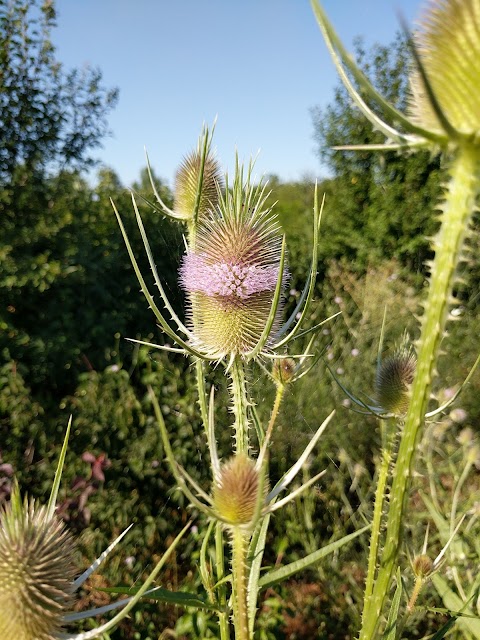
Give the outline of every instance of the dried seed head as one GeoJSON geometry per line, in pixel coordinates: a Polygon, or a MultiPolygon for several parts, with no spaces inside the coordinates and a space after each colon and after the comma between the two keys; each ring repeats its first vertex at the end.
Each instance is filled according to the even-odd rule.
{"type": "MultiPolygon", "coordinates": [[[[194,251],[189,251],[184,258],[180,270],[180,283],[188,294],[191,326],[198,347],[220,358],[227,354],[244,355],[254,349],[262,334],[270,312],[279,274],[282,241],[277,220],[268,210],[261,211],[256,207],[238,206],[238,198],[228,196],[197,228],[194,251]]],[[[286,282],[287,274],[286,269],[281,278],[286,282]]],[[[280,309],[277,315],[277,327],[280,316],[280,309]]]]}
{"type": "MultiPolygon", "coordinates": [[[[415,36],[415,42],[430,85],[442,111],[450,123],[456,130],[465,134],[478,134],[480,130],[480,66],[478,62],[480,58],[480,0],[438,0],[430,4],[415,36]]],[[[413,118],[419,125],[431,131],[443,132],[443,128],[428,99],[424,84],[417,70],[411,78],[411,92],[410,111],[413,118]]]]}
{"type": "Polygon", "coordinates": [[[377,372],[376,387],[376,393],[377,399],[382,408],[391,413],[398,415],[404,415],[408,408],[410,387],[413,381],[416,367],[416,356],[412,347],[409,343],[408,338],[404,337],[401,344],[397,346],[391,356],[383,360],[377,372]]]}
{"type": "Polygon", "coordinates": [[[210,152],[206,156],[203,169],[203,179],[201,175],[202,167],[202,154],[199,147],[185,158],[182,164],[177,171],[175,178],[174,193],[174,204],[175,212],[185,219],[192,219],[197,203],[197,195],[201,177],[201,193],[198,204],[198,220],[205,216],[211,207],[217,206],[218,198],[218,190],[222,183],[222,175],[217,161],[210,152]]]}
{"type": "Polygon", "coordinates": [[[244,526],[250,524],[255,514],[260,483],[260,477],[252,460],[245,455],[240,454],[231,458],[221,467],[219,479],[214,483],[213,492],[213,499],[215,508],[220,516],[233,526],[244,526]]]}
{"type": "Polygon", "coordinates": [[[11,501],[0,515],[0,638],[9,638],[17,640],[53,640],[61,628],[63,616],[71,606],[75,573],[74,557],[75,547],[72,536],[67,532],[63,523],[55,517],[49,518],[45,507],[34,507],[34,501],[22,503],[17,490],[13,491],[11,501]]]}
{"type": "Polygon", "coordinates": [[[294,378],[296,365],[294,359],[290,358],[282,358],[274,360],[272,367],[272,375],[276,383],[280,385],[285,385],[291,382],[294,378]]]}

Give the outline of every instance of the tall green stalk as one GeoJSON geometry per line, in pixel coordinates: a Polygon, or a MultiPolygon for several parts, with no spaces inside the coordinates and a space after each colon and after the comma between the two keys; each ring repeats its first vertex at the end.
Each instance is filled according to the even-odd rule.
{"type": "Polygon", "coordinates": [[[239,527],[234,527],[231,532],[232,558],[232,576],[234,621],[235,631],[235,640],[250,640],[248,622],[247,591],[247,563],[246,565],[249,535],[242,531],[239,527]]]}
{"type": "Polygon", "coordinates": [[[441,226],[434,242],[435,257],[433,262],[428,295],[425,305],[418,351],[417,369],[412,388],[411,399],[405,422],[393,478],[386,529],[387,536],[367,615],[364,616],[359,640],[370,640],[375,637],[384,603],[389,591],[398,556],[403,531],[402,522],[406,507],[416,448],[423,426],[440,344],[444,334],[449,302],[451,298],[456,268],[461,257],[463,242],[475,204],[475,200],[480,184],[480,149],[472,145],[463,144],[459,149],[450,167],[450,180],[447,186],[441,214],[441,226]]]}
{"type": "Polygon", "coordinates": [[[247,408],[249,404],[247,396],[244,365],[243,362],[239,356],[235,356],[231,366],[231,378],[232,410],[235,418],[234,429],[235,433],[236,453],[237,455],[241,453],[248,455],[249,448],[248,431],[248,421],[247,408]]]}

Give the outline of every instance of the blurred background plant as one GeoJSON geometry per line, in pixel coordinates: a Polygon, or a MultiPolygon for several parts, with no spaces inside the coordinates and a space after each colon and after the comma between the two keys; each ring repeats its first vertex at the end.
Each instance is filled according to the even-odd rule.
{"type": "MultiPolygon", "coordinates": [[[[29,128],[30,119],[7,118],[0,132],[1,149],[23,149],[20,139],[37,145],[1,161],[0,184],[0,503],[8,499],[13,471],[23,489],[36,498],[47,495],[68,414],[74,414],[73,431],[59,499],[66,519],[80,536],[81,550],[89,562],[132,521],[136,523],[121,553],[113,556],[101,578],[92,579],[84,590],[82,606],[105,604],[106,595],[95,587],[136,582],[146,575],[152,553],[162,553],[185,523],[185,502],[166,466],[146,387],[152,385],[160,402],[178,461],[205,487],[209,467],[197,464],[208,455],[192,388],[193,374],[182,357],[153,353],[125,342],[126,336],[155,342],[158,332],[138,294],[138,286],[123,253],[122,241],[107,198],[114,195],[119,209],[127,210],[131,202],[113,168],[101,168],[94,183],[87,181],[82,166],[107,131],[106,120],[116,93],[103,88],[97,73],[96,120],[102,127],[53,130],[41,119],[36,127],[50,130],[53,142],[46,145],[29,128]],[[111,466],[102,468],[105,480],[92,478],[90,457],[106,456],[111,466]],[[78,140],[78,146],[65,147],[65,140],[78,140]]],[[[373,394],[376,354],[384,304],[387,308],[385,345],[391,349],[406,329],[416,338],[415,315],[425,282],[424,260],[430,257],[426,238],[437,229],[432,208],[443,177],[441,163],[426,153],[408,157],[389,152],[372,154],[330,150],[331,145],[356,139],[366,143],[379,141],[339,87],[331,106],[311,113],[320,156],[327,161],[332,175],[319,186],[326,193],[313,323],[341,309],[342,315],[324,329],[319,342],[329,366],[347,389],[373,394]]],[[[356,413],[321,361],[311,373],[288,390],[280,415],[270,460],[271,474],[277,477],[291,465],[315,431],[320,416],[337,407],[337,414],[311,464],[311,475],[328,465],[328,483],[300,499],[272,519],[265,561],[272,566],[290,562],[358,527],[368,517],[381,439],[376,419],[356,413]]],[[[408,541],[422,540],[428,523],[432,550],[439,552],[449,529],[453,504],[457,513],[467,513],[460,548],[452,543],[442,572],[427,585],[407,631],[413,637],[435,632],[447,619],[433,607],[454,608],[478,590],[479,468],[473,453],[479,441],[480,383],[477,375],[464,390],[454,413],[429,426],[412,492],[408,541]],[[448,578],[448,590],[439,582],[448,578]]],[[[321,566],[267,591],[259,612],[259,638],[353,638],[357,632],[367,553],[366,541],[360,538],[326,569],[321,566]]],[[[449,325],[448,350],[440,360],[438,398],[446,397],[465,378],[477,352],[480,332],[478,263],[473,261],[462,266],[463,281],[457,285],[458,304],[450,313],[459,320],[449,325]]],[[[282,183],[272,175],[269,184],[289,247],[291,277],[286,313],[295,306],[310,263],[312,182],[282,183]]],[[[166,628],[165,638],[214,638],[208,615],[146,602],[110,636],[116,640],[156,638],[154,630],[166,628]]],[[[21,82],[23,61],[12,55],[0,81],[2,113],[13,103],[15,85],[26,109],[36,94],[45,102],[60,80],[66,86],[55,94],[66,96],[73,80],[86,92],[93,76],[54,77],[50,71],[58,63],[47,32],[55,26],[52,2],[44,13],[46,41],[30,45],[46,51],[43,89],[21,82]]],[[[402,109],[405,104],[409,52],[401,36],[390,46],[356,50],[363,67],[373,74],[378,87],[402,109]]],[[[169,297],[182,312],[176,274],[182,245],[179,231],[146,205],[140,207],[169,297]]],[[[190,536],[181,546],[165,577],[165,587],[193,590],[202,538],[190,536]]],[[[20,4],[38,9],[41,2],[12,3],[14,19],[8,18],[4,3],[0,5],[0,54],[11,51],[29,12],[20,17],[20,4]]],[[[275,392],[261,381],[259,372],[252,392],[267,407],[275,392]]],[[[149,199],[152,193],[146,169],[132,188],[149,199]]],[[[172,196],[167,186],[155,175],[164,203],[172,205],[172,196]]],[[[478,255],[478,232],[470,240],[472,258],[478,255]]],[[[468,629],[455,627],[450,637],[467,638],[468,629]]],[[[129,233],[137,256],[141,256],[132,223],[129,233]]],[[[51,103],[59,115],[66,111],[65,103],[51,103]]],[[[475,598],[468,605],[478,615],[475,598]]]]}

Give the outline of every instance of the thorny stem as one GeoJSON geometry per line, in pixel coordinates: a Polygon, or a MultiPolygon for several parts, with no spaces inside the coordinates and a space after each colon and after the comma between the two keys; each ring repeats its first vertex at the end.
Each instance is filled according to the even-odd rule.
{"type": "Polygon", "coordinates": [[[231,369],[232,385],[231,383],[232,401],[232,410],[236,420],[234,424],[235,436],[236,454],[243,454],[248,455],[249,450],[248,429],[248,418],[247,411],[248,403],[245,379],[244,365],[240,357],[236,356],[233,361],[231,369]]]}
{"type": "Polygon", "coordinates": [[[394,437],[390,437],[386,436],[379,469],[377,485],[374,500],[374,508],[367,574],[364,597],[364,608],[362,614],[362,621],[369,615],[369,610],[377,566],[379,543],[382,524],[382,515],[390,466],[393,456],[392,452],[394,437]]]}
{"type": "Polygon", "coordinates": [[[459,149],[450,169],[450,178],[442,208],[441,227],[434,241],[435,257],[432,266],[429,291],[423,317],[416,372],[412,387],[412,395],[398,454],[392,485],[390,505],[388,514],[386,542],[373,592],[368,616],[364,617],[359,640],[372,640],[376,634],[385,600],[388,594],[396,564],[402,536],[402,522],[408,495],[416,447],[423,425],[439,348],[444,332],[449,302],[451,298],[456,267],[461,257],[462,245],[475,204],[480,178],[480,150],[472,146],[465,145],[459,149]]]}
{"type": "Polygon", "coordinates": [[[275,399],[266,433],[265,434],[264,443],[268,444],[272,434],[273,428],[284,396],[285,390],[285,385],[281,384],[277,384],[276,393],[275,399]]]}
{"type": "Polygon", "coordinates": [[[248,545],[248,534],[244,533],[240,528],[236,527],[231,532],[232,538],[231,542],[232,546],[232,576],[235,640],[250,640],[248,624],[247,589],[247,564],[246,564],[248,545]]]}
{"type": "MultiPolygon", "coordinates": [[[[218,582],[222,581],[225,575],[225,568],[224,563],[225,557],[223,531],[221,524],[217,522],[216,526],[215,535],[216,568],[216,577],[218,582]]],[[[218,615],[220,636],[220,640],[229,640],[230,636],[228,614],[224,611],[220,611],[218,615]]],[[[222,608],[226,608],[226,585],[224,584],[218,586],[218,600],[222,608]]]]}

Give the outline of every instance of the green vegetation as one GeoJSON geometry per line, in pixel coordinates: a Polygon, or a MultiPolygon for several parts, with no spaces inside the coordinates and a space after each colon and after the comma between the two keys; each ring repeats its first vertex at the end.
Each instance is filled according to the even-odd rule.
{"type": "MultiPolygon", "coordinates": [[[[82,593],[82,608],[103,604],[106,597],[99,587],[134,583],[147,575],[149,564],[166,550],[188,518],[187,503],[167,468],[148,387],[153,387],[166,421],[176,459],[205,490],[209,490],[208,450],[200,419],[192,369],[181,355],[160,353],[126,341],[127,337],[156,343],[161,334],[142,299],[108,198],[113,197],[120,212],[130,211],[131,199],[113,170],[102,168],[93,187],[82,173],[107,131],[107,117],[117,93],[103,88],[99,71],[65,73],[56,59],[49,35],[56,22],[53,2],[0,1],[0,505],[9,498],[14,473],[23,489],[35,497],[47,496],[69,414],[73,414],[73,427],[59,500],[59,512],[79,537],[87,565],[132,521],[136,526],[101,576],[91,580],[82,593]]],[[[431,255],[427,239],[438,227],[434,209],[444,174],[439,158],[427,152],[413,154],[332,151],[331,146],[355,141],[364,144],[383,141],[351,104],[344,90],[338,87],[333,103],[323,112],[312,111],[319,154],[332,173],[318,188],[326,197],[321,230],[319,275],[311,324],[341,310],[343,314],[325,327],[318,341],[324,355],[311,375],[301,379],[285,396],[270,457],[271,476],[279,477],[297,458],[326,415],[336,406],[337,415],[302,481],[329,465],[326,479],[271,520],[264,562],[271,566],[287,564],[359,528],[372,517],[371,503],[380,465],[381,431],[375,418],[352,412],[352,403],[331,374],[347,389],[361,398],[374,394],[377,349],[386,305],[385,344],[390,350],[407,330],[417,340],[416,320],[431,255]]],[[[421,447],[419,472],[408,499],[412,527],[406,532],[407,546],[414,554],[430,521],[429,546],[440,551],[449,536],[455,513],[469,513],[468,530],[457,546],[453,545],[454,583],[471,596],[473,616],[478,587],[479,476],[480,383],[478,375],[472,379],[452,411],[429,423],[421,447]]],[[[310,569],[281,585],[270,586],[259,606],[258,639],[321,637],[354,638],[360,624],[368,554],[367,542],[361,538],[330,563],[310,569]]],[[[440,377],[433,392],[440,402],[450,397],[476,360],[479,330],[478,263],[462,265],[463,281],[455,286],[459,301],[452,312],[461,320],[449,326],[448,349],[439,362],[440,377]]],[[[309,270],[313,197],[311,182],[283,183],[271,178],[272,197],[289,245],[290,278],[287,311],[293,309],[309,270]]],[[[156,639],[160,629],[171,629],[171,638],[216,638],[215,618],[210,612],[168,607],[147,601],[109,637],[119,640],[156,639]]],[[[158,271],[175,309],[183,317],[183,301],[176,272],[183,249],[181,230],[145,203],[140,207],[158,271]]],[[[381,92],[401,109],[406,106],[408,48],[400,37],[390,46],[355,52],[381,92]]],[[[460,607],[440,571],[427,587],[405,633],[424,635],[439,630],[447,618],[432,607],[460,607]]],[[[199,562],[204,517],[193,510],[198,532],[182,542],[161,583],[172,590],[201,590],[195,568],[199,562]]],[[[274,397],[275,388],[264,381],[256,367],[249,373],[258,405],[274,397]]],[[[136,257],[142,256],[142,245],[133,217],[123,216],[136,257]]],[[[132,188],[152,201],[146,169],[132,188]]],[[[170,207],[174,198],[166,185],[153,176],[163,201],[170,207]]],[[[467,617],[450,638],[473,638],[467,617]]],[[[218,370],[208,378],[217,385],[220,404],[227,385],[218,370]]],[[[468,239],[473,253],[478,255],[478,234],[468,239]]],[[[231,432],[221,433],[219,447],[230,442],[231,432]]],[[[225,402],[215,421],[228,416],[225,402]]],[[[148,262],[138,258],[143,272],[148,273],[148,262]]]]}

